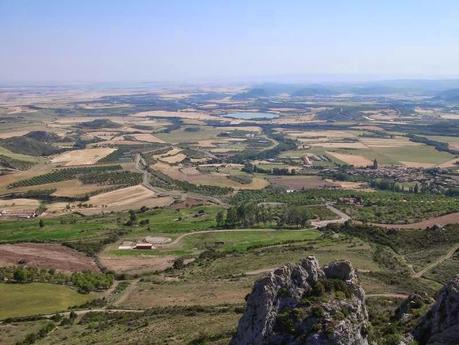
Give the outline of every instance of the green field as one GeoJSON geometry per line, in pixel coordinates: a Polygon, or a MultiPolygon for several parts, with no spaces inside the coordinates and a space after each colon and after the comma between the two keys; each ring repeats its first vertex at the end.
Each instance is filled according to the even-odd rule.
{"type": "Polygon", "coordinates": [[[459,144],[459,136],[427,136],[427,138],[437,141],[446,143],[451,144],[459,144]]]}
{"type": "Polygon", "coordinates": [[[400,164],[400,162],[412,162],[432,164],[439,164],[455,158],[451,153],[438,151],[431,146],[425,145],[414,145],[412,146],[388,147],[382,147],[363,149],[331,149],[327,151],[333,151],[333,152],[359,155],[371,160],[377,159],[380,164],[400,164]]]}
{"type": "Polygon", "coordinates": [[[6,284],[2,283],[0,286],[0,319],[12,317],[18,317],[39,314],[56,313],[54,312],[65,311],[68,307],[78,305],[86,302],[94,298],[96,294],[81,294],[67,286],[42,283],[18,284],[6,284]]]}
{"type": "Polygon", "coordinates": [[[0,155],[2,155],[14,159],[27,162],[34,163],[45,162],[45,159],[40,157],[36,157],[23,154],[15,153],[5,148],[0,146],[0,155]]]}
{"type": "Polygon", "coordinates": [[[191,126],[183,125],[181,129],[174,130],[168,133],[158,133],[154,135],[167,142],[172,143],[177,143],[196,142],[202,140],[214,139],[218,139],[217,135],[225,131],[225,128],[219,128],[207,126],[198,126],[199,130],[195,132],[186,130],[184,129],[190,127],[196,128],[196,126],[191,126]]]}
{"type": "Polygon", "coordinates": [[[224,253],[236,252],[241,253],[245,252],[250,248],[261,246],[267,246],[290,242],[307,241],[316,239],[320,237],[320,232],[313,230],[273,230],[233,231],[226,231],[222,230],[220,232],[196,234],[185,237],[176,245],[156,250],[110,250],[109,254],[120,255],[191,255],[197,254],[207,249],[211,248],[224,253]]]}
{"type": "Polygon", "coordinates": [[[40,228],[38,219],[0,222],[0,242],[53,241],[90,241],[104,238],[120,229],[124,229],[124,231],[139,234],[162,233],[173,233],[188,232],[207,229],[215,226],[215,216],[220,208],[216,207],[197,207],[178,211],[173,209],[160,209],[138,214],[138,221],[148,220],[148,225],[136,225],[129,227],[124,225],[129,217],[126,213],[122,214],[85,217],[75,215],[44,219],[44,227],[40,228]],[[198,213],[201,209],[205,213],[198,213]]]}
{"type": "Polygon", "coordinates": [[[61,241],[82,240],[97,239],[102,237],[111,231],[117,229],[116,221],[113,217],[107,216],[103,218],[91,217],[86,218],[75,216],[75,223],[68,223],[66,220],[71,218],[67,216],[66,217],[54,218],[44,220],[44,226],[40,228],[38,219],[14,221],[8,221],[0,222],[0,243],[5,242],[45,241],[61,241]]]}

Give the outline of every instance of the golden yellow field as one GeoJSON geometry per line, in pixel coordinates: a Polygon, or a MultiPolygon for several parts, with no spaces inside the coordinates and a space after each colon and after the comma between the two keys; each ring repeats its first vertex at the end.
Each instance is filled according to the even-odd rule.
{"type": "Polygon", "coordinates": [[[326,153],[331,156],[350,165],[352,165],[356,167],[364,167],[368,166],[372,164],[372,161],[362,156],[358,155],[340,153],[328,151],[326,153]]]}
{"type": "Polygon", "coordinates": [[[102,147],[94,148],[79,150],[68,151],[58,155],[50,160],[54,163],[64,163],[63,165],[67,166],[78,165],[88,165],[95,164],[99,160],[105,157],[109,154],[116,150],[114,148],[102,147]]]}

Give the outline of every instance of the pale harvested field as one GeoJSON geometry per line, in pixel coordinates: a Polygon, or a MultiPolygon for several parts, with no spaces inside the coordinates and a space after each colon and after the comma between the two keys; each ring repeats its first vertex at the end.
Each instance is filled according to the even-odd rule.
{"type": "Polygon", "coordinates": [[[443,119],[458,120],[459,120],[459,114],[442,114],[441,116],[443,119]]]}
{"type": "Polygon", "coordinates": [[[358,190],[370,192],[371,192],[375,191],[369,187],[367,183],[361,182],[340,181],[336,181],[328,179],[325,180],[327,181],[334,184],[334,185],[338,185],[341,189],[350,190],[358,190]]]}
{"type": "Polygon", "coordinates": [[[0,245],[0,266],[4,267],[17,264],[24,261],[27,266],[43,268],[53,268],[60,271],[74,272],[83,271],[99,271],[99,270],[93,259],[77,251],[61,245],[55,244],[26,243],[20,244],[4,244],[0,245]]]}
{"type": "Polygon", "coordinates": [[[130,134],[130,136],[131,136],[137,140],[146,142],[157,143],[163,143],[165,142],[161,139],[151,134],[143,133],[141,134],[130,134]]]}
{"type": "Polygon", "coordinates": [[[400,163],[407,167],[416,168],[431,168],[435,166],[435,164],[429,163],[414,162],[404,161],[400,161],[400,163]]]}
{"type": "Polygon", "coordinates": [[[62,213],[73,212],[77,211],[86,215],[91,215],[110,212],[116,212],[125,211],[131,209],[139,209],[143,206],[152,208],[170,206],[174,201],[173,197],[166,196],[159,196],[154,192],[143,186],[137,185],[95,195],[91,197],[85,204],[91,204],[91,207],[79,207],[79,203],[74,203],[58,202],[47,205],[47,210],[46,215],[58,215],[62,213]],[[66,206],[70,206],[69,210],[66,206]]]}
{"type": "Polygon", "coordinates": [[[325,153],[337,159],[346,163],[347,164],[352,165],[356,167],[365,167],[370,165],[374,162],[362,156],[349,154],[339,153],[327,151],[325,153]]]}
{"type": "Polygon", "coordinates": [[[171,156],[175,155],[181,152],[182,150],[177,148],[173,148],[168,151],[162,154],[157,155],[153,155],[154,160],[155,159],[159,159],[164,157],[171,156]]]}
{"type": "Polygon", "coordinates": [[[170,111],[172,112],[166,111],[143,111],[145,112],[141,112],[133,114],[132,116],[139,117],[176,117],[195,120],[212,120],[218,119],[218,117],[212,116],[204,113],[194,112],[176,112],[170,111]]]}
{"type": "Polygon", "coordinates": [[[323,137],[336,139],[337,138],[342,138],[340,139],[349,138],[354,138],[355,136],[352,132],[348,131],[330,130],[319,130],[315,131],[285,131],[287,135],[297,138],[308,138],[323,137]]]}
{"type": "Polygon", "coordinates": [[[138,185],[120,189],[113,191],[96,195],[90,198],[88,203],[101,207],[106,207],[109,211],[113,210],[119,211],[131,208],[140,208],[141,206],[154,207],[160,207],[170,205],[174,200],[170,197],[160,197],[155,193],[142,185],[138,185]]]}
{"type": "Polygon", "coordinates": [[[139,143],[138,141],[130,140],[126,140],[122,137],[119,139],[113,139],[95,143],[90,144],[89,146],[92,148],[98,148],[102,147],[106,145],[114,146],[121,145],[139,145],[139,143]]]}
{"type": "Polygon", "coordinates": [[[382,148],[386,148],[406,146],[419,146],[423,144],[419,143],[413,142],[408,139],[409,138],[401,137],[397,137],[388,139],[380,138],[366,138],[364,137],[359,139],[362,143],[371,148],[375,148],[379,147],[382,148]]]}
{"type": "Polygon", "coordinates": [[[52,161],[54,163],[65,163],[64,166],[81,165],[88,165],[95,164],[99,160],[105,157],[109,154],[116,150],[113,148],[101,147],[99,148],[94,148],[79,150],[65,152],[53,158],[52,161]]]}
{"type": "Polygon", "coordinates": [[[18,209],[25,208],[29,209],[30,208],[34,209],[40,205],[40,201],[35,199],[30,199],[19,198],[15,199],[5,199],[7,200],[0,199],[0,209],[18,209]]]}
{"type": "Polygon", "coordinates": [[[16,131],[0,132],[0,139],[4,139],[13,137],[22,136],[30,132],[30,130],[18,130],[16,131]]]}
{"type": "Polygon", "coordinates": [[[309,144],[312,146],[328,148],[340,148],[359,149],[363,149],[367,148],[365,145],[360,142],[324,142],[322,143],[315,143],[309,144]]]}
{"type": "Polygon", "coordinates": [[[167,156],[159,158],[159,160],[169,164],[176,164],[181,162],[187,158],[187,156],[186,155],[182,153],[178,153],[178,154],[170,156],[167,156]]]}
{"type": "Polygon", "coordinates": [[[14,189],[15,192],[25,192],[29,190],[34,190],[57,189],[52,195],[57,196],[69,196],[67,197],[81,196],[87,193],[91,193],[106,188],[106,187],[93,184],[85,184],[81,183],[78,179],[69,180],[52,183],[45,184],[32,186],[27,186],[15,188],[14,189]]]}
{"type": "Polygon", "coordinates": [[[197,146],[204,148],[212,148],[216,147],[216,144],[214,143],[218,143],[218,141],[212,140],[201,140],[197,142],[197,146]]]}
{"type": "Polygon", "coordinates": [[[225,127],[224,129],[228,131],[235,131],[240,130],[238,131],[254,132],[259,133],[263,130],[259,127],[257,126],[233,126],[229,127],[225,127]]]}
{"type": "Polygon", "coordinates": [[[288,188],[297,190],[306,189],[312,189],[330,187],[337,185],[326,180],[322,180],[319,176],[283,176],[279,177],[270,178],[270,182],[274,185],[279,185],[284,186],[288,188]]]}
{"type": "Polygon", "coordinates": [[[361,130],[378,131],[384,132],[385,131],[382,127],[371,125],[358,125],[360,126],[351,127],[354,129],[361,130]]]}
{"type": "Polygon", "coordinates": [[[442,163],[438,165],[439,167],[444,168],[455,167],[459,161],[459,157],[457,157],[453,159],[442,163]]]}
{"type": "MultiPolygon", "coordinates": [[[[126,272],[127,273],[137,273],[159,271],[163,271],[168,268],[172,267],[173,263],[176,258],[175,256],[109,256],[103,255],[98,257],[102,265],[108,269],[115,272],[120,273],[126,272]]],[[[154,250],[151,252],[154,253],[154,250]]]]}

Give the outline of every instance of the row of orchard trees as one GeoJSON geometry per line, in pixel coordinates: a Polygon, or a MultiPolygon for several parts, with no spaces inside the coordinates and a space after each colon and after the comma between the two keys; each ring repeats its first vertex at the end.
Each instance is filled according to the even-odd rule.
{"type": "Polygon", "coordinates": [[[271,205],[267,204],[247,203],[249,204],[241,204],[231,207],[226,211],[221,211],[217,213],[216,220],[217,226],[224,228],[251,227],[261,225],[274,225],[280,227],[294,227],[298,228],[305,227],[313,216],[307,206],[288,206],[284,204],[271,205]]]}

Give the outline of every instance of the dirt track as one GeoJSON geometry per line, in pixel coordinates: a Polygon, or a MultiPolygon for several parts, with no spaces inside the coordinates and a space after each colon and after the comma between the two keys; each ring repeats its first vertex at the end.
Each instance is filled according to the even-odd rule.
{"type": "Polygon", "coordinates": [[[413,277],[418,278],[422,277],[423,275],[446,260],[452,257],[455,253],[455,252],[459,250],[459,244],[455,244],[447,253],[447,254],[439,258],[430,264],[420,271],[414,274],[413,273],[413,277]]]}
{"type": "Polygon", "coordinates": [[[72,249],[61,245],[55,244],[25,243],[20,244],[4,244],[0,245],[0,266],[4,266],[15,265],[19,263],[23,263],[28,266],[44,268],[53,268],[60,271],[73,272],[89,270],[92,271],[97,271],[99,270],[95,262],[89,257],[72,249]]]}
{"type": "Polygon", "coordinates": [[[459,223],[459,212],[454,212],[456,213],[452,213],[436,217],[433,217],[420,222],[408,224],[384,224],[372,223],[372,225],[385,228],[406,229],[424,229],[435,225],[439,225],[443,226],[449,224],[454,224],[459,223]]]}

